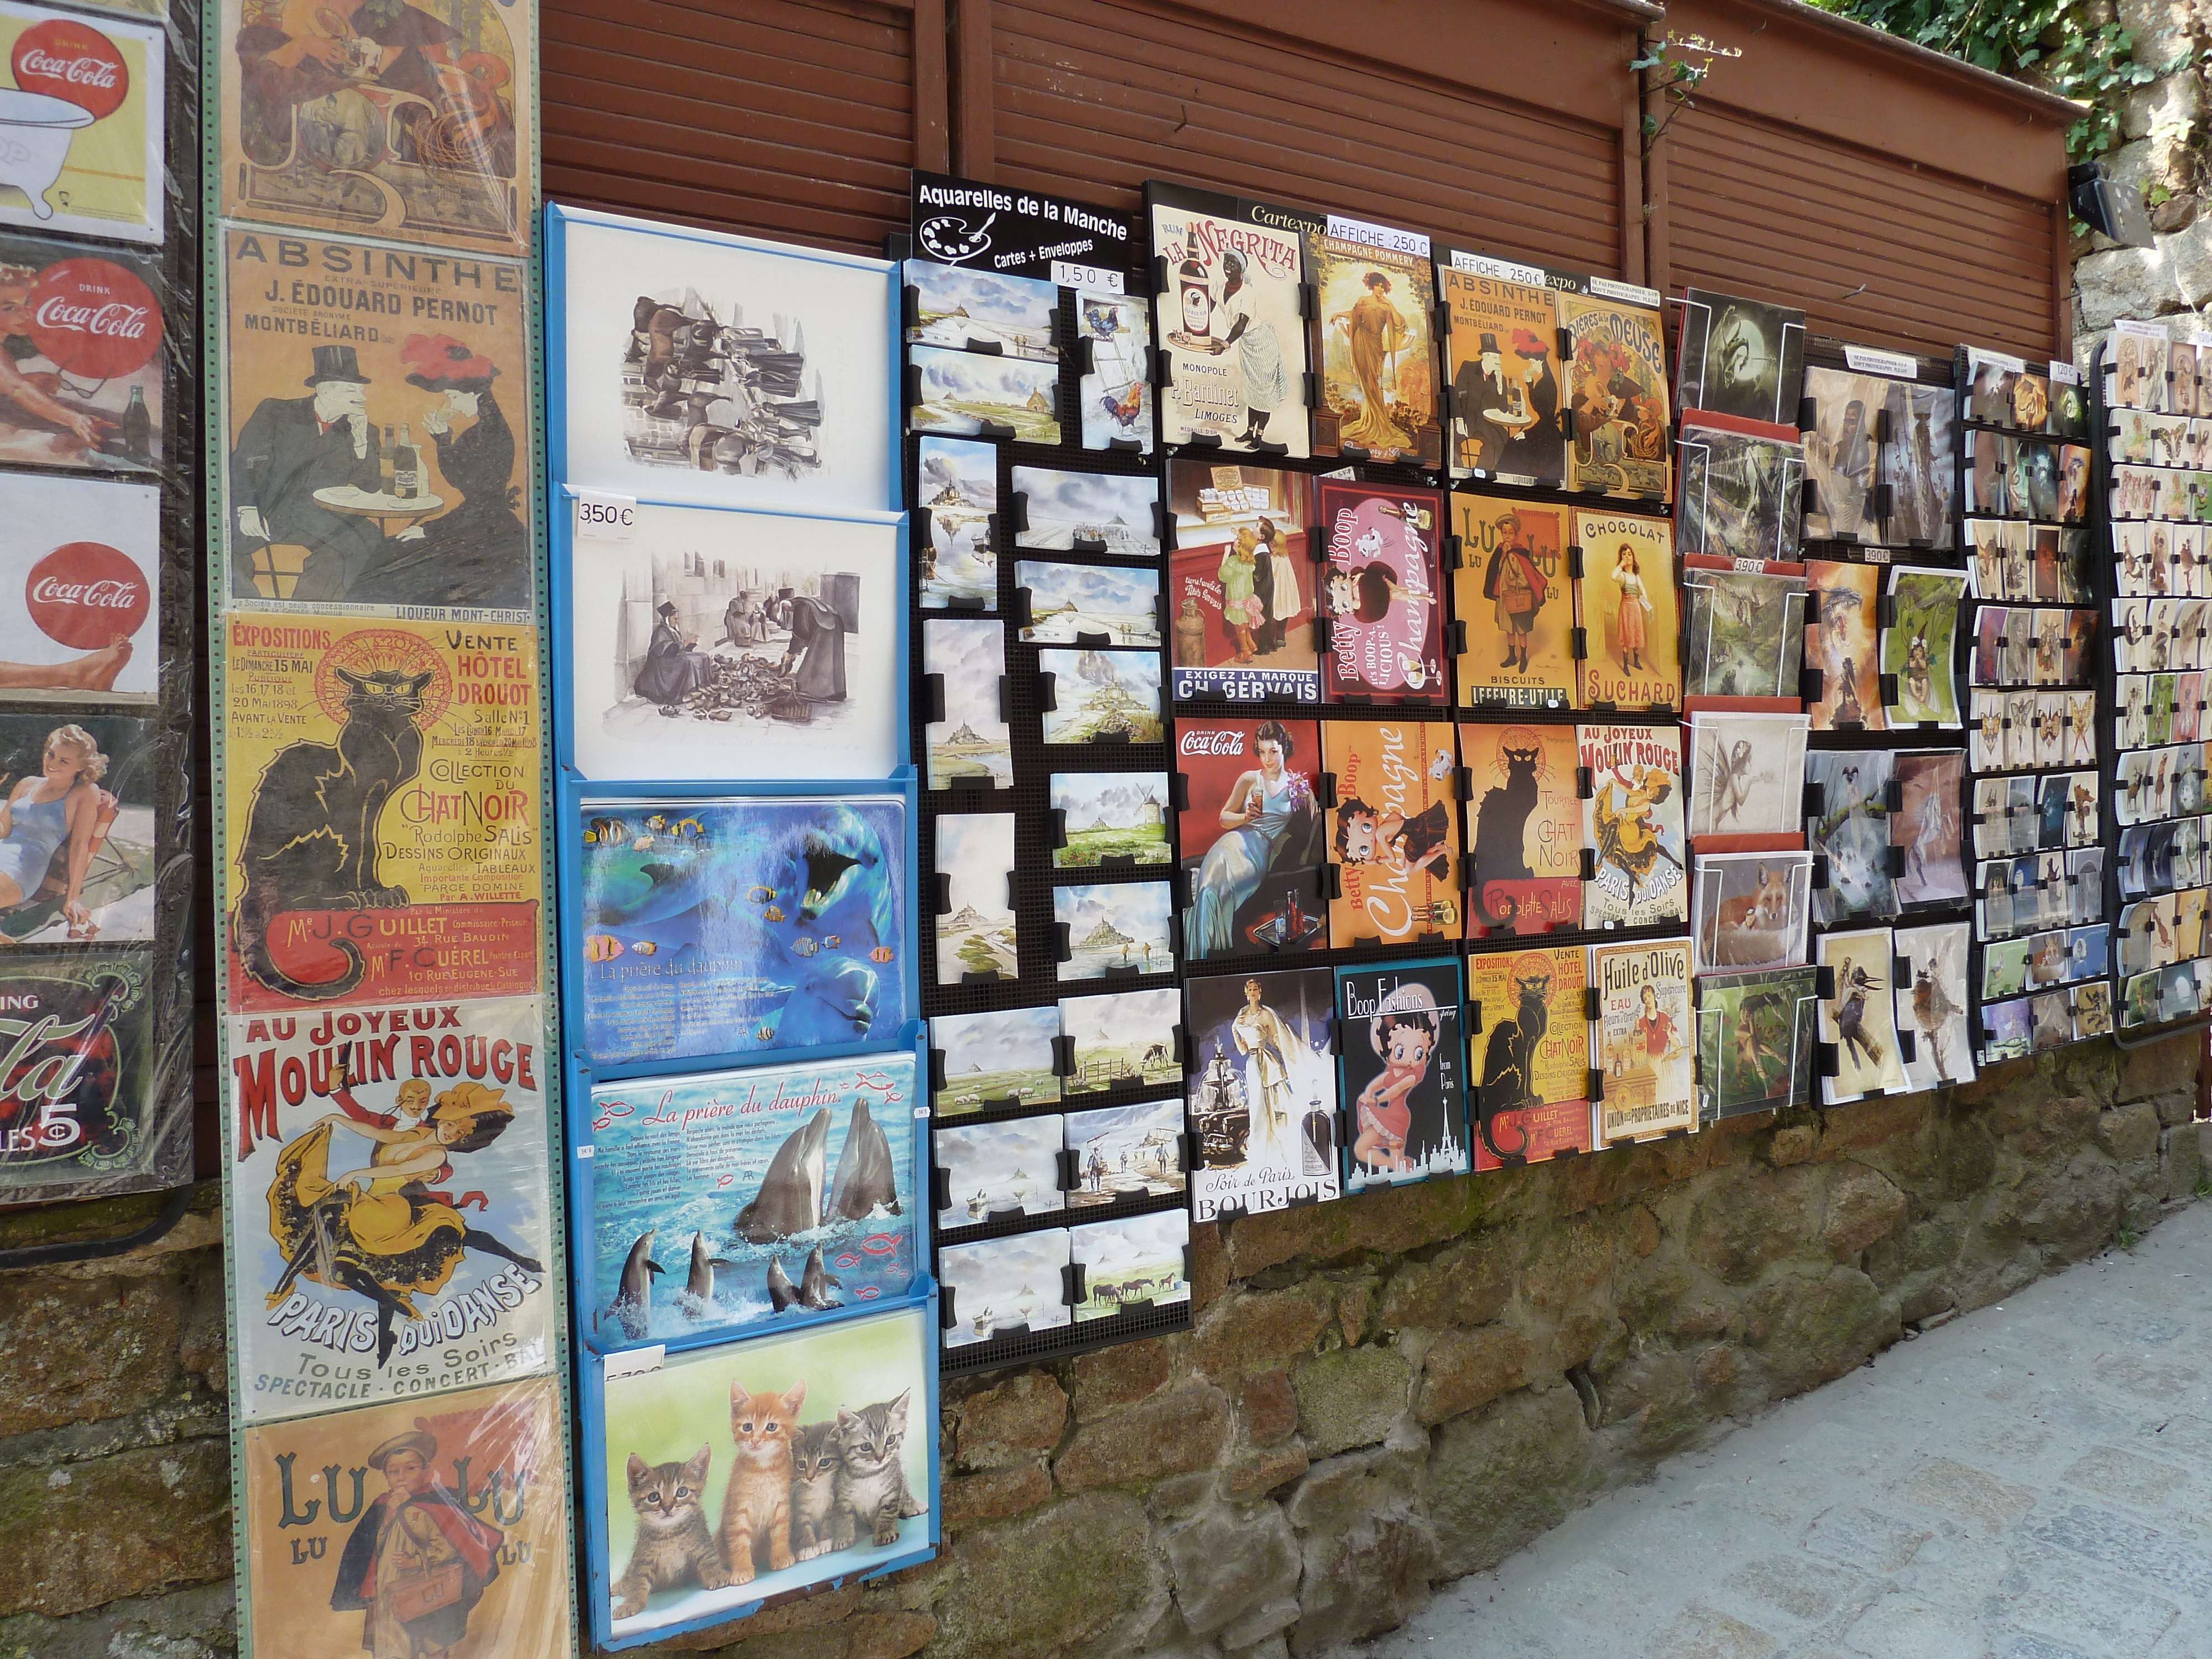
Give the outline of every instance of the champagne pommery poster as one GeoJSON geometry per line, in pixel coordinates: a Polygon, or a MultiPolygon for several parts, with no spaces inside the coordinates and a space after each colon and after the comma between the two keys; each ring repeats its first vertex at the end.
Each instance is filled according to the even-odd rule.
{"type": "Polygon", "coordinates": [[[532,544],[529,528],[529,298],[522,265],[481,258],[232,228],[223,244],[224,507],[228,588],[234,603],[332,610],[373,607],[416,616],[429,606],[521,620],[532,602],[532,544]]]}
{"type": "Polygon", "coordinates": [[[428,1000],[464,985],[479,996],[523,994],[538,988],[541,858],[537,630],[529,628],[332,618],[240,611],[228,615],[223,860],[227,874],[229,1006],[234,1013],[428,1000]]]}

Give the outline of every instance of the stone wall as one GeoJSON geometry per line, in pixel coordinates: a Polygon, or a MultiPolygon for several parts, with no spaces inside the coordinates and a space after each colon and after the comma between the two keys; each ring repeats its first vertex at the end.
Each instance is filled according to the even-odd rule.
{"type": "MultiPolygon", "coordinates": [[[[1494,1564],[1595,1495],[1770,1404],[1844,1373],[1893,1340],[2137,1235],[2206,1183],[2195,1104],[2196,1040],[2184,1036],[2125,1057],[2105,1043],[2004,1067],[1958,1092],[1746,1119],[1690,1139],[1408,1189],[1199,1231],[1195,1331],[1040,1368],[959,1381],[943,1401],[946,1549],[933,1565],[772,1611],[745,1627],[642,1651],[719,1651],[743,1659],[1020,1659],[1311,1655],[1402,1621],[1439,1582],[1494,1564]]],[[[15,1568],[0,1582],[0,1659],[197,1659],[232,1651],[221,1256],[212,1192],[160,1246],[122,1260],[0,1274],[0,1547],[15,1568]]],[[[0,1249],[40,1242],[51,1218],[0,1217],[0,1249]]],[[[117,1229],[145,1209],[122,1203],[88,1226],[117,1229]]]]}

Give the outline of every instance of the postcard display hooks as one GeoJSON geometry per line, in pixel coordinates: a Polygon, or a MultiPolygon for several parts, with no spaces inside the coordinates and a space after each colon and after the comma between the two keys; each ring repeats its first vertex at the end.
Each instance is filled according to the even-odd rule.
{"type": "Polygon", "coordinates": [[[553,1658],[574,1650],[562,1224],[552,1156],[556,1041],[551,1005],[535,385],[536,19],[530,0],[412,0],[392,36],[328,25],[331,14],[220,0],[199,20],[198,52],[209,83],[201,148],[206,220],[208,530],[216,853],[234,1554],[241,1651],[266,1658],[359,1647],[553,1658]]]}
{"type": "Polygon", "coordinates": [[[586,1605],[596,1644],[618,1650],[743,1618],[765,1606],[930,1559],[939,1540],[935,1301],[924,1213],[928,1113],[916,992],[915,789],[907,725],[908,605],[903,516],[896,512],[898,288],[891,264],[552,206],[544,210],[555,655],[567,669],[554,712],[572,1276],[583,1468],[586,1605]]]}
{"type": "Polygon", "coordinates": [[[2111,697],[2111,738],[2101,772],[2111,896],[2118,906],[2113,952],[2120,1027],[2136,1033],[2212,1012],[2212,945],[2206,940],[2208,812],[2206,690],[2212,655],[2205,640],[2212,593],[2212,337],[2197,332],[2170,339],[2167,323],[2119,320],[2092,364],[2098,416],[2090,434],[2100,483],[2090,495],[2102,507],[2111,548],[2094,598],[2110,623],[2110,651],[2098,650],[2096,669],[2111,697]]]}

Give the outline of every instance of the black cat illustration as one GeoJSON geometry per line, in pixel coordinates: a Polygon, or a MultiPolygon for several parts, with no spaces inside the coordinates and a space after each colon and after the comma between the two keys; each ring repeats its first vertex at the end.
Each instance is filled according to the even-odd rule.
{"type": "Polygon", "coordinates": [[[410,902],[406,890],[380,881],[377,827],[388,801],[419,771],[424,739],[416,722],[434,672],[411,675],[388,670],[361,674],[335,670],[347,693],[335,744],[305,741],[289,745],[270,761],[256,787],[240,860],[243,887],[234,925],[234,942],[245,969],[262,986],[289,997],[318,1001],[343,995],[359,984],[366,968],[357,946],[341,937],[331,941],[348,963],[338,978],[313,983],[295,980],[277,967],[269,950],[269,932],[280,915],[301,909],[357,909],[400,907],[410,902]]]}
{"type": "MultiPolygon", "coordinates": [[[[1540,751],[1535,749],[1518,750],[1508,747],[1500,749],[1508,763],[1505,784],[1488,789],[1476,806],[1474,859],[1480,891],[1492,881],[1527,881],[1534,878],[1525,856],[1525,828],[1540,799],[1536,770],[1540,751]]],[[[1510,915],[1494,912],[1486,898],[1481,906],[1486,920],[1495,926],[1511,920],[1510,915]]]]}
{"type": "Polygon", "coordinates": [[[1539,1103],[1533,1085],[1537,1052],[1548,1030],[1547,999],[1552,983],[1548,970],[1514,978],[1518,1000],[1514,1016],[1496,1024],[1488,1039],[1479,1097],[1480,1130],[1486,1146],[1499,1158],[1517,1158],[1526,1152],[1530,1137],[1523,1126],[1517,1145],[1511,1148],[1501,1147],[1493,1137],[1497,1114],[1539,1103]]]}

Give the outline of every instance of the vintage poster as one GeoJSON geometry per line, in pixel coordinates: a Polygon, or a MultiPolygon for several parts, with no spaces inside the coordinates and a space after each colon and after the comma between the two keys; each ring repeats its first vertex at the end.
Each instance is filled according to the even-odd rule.
{"type": "Polygon", "coordinates": [[[64,235],[87,235],[150,244],[162,240],[167,179],[165,166],[167,41],[161,27],[116,20],[98,21],[11,0],[0,6],[0,52],[6,53],[10,89],[3,89],[11,137],[0,167],[0,223],[64,235]]]}
{"type": "Polygon", "coordinates": [[[1310,968],[1192,979],[1187,983],[1185,1028],[1191,1048],[1187,1091],[1188,1124],[1198,1139],[1199,1163],[1192,1176],[1194,1219],[1201,1221],[1338,1198],[1342,1191],[1336,1133],[1339,1082],[1334,1045],[1335,987],[1330,969],[1310,968]]]}
{"type": "Polygon", "coordinates": [[[1690,287],[1684,290],[1678,355],[1677,404],[1680,409],[1729,415],[1766,422],[1795,422],[1804,381],[1803,356],[1806,313],[1690,287]]]}
{"type": "Polygon", "coordinates": [[[1312,511],[1311,483],[1306,475],[1243,465],[1177,459],[1168,464],[1168,491],[1175,525],[1169,607],[1173,638],[1173,697],[1177,701],[1207,699],[1319,702],[1322,684],[1314,624],[1318,612],[1314,553],[1306,544],[1312,511]]]}
{"type": "Polygon", "coordinates": [[[1328,642],[1322,659],[1324,697],[1333,702],[1380,700],[1400,704],[1446,705],[1452,697],[1443,651],[1443,622],[1440,548],[1443,498],[1437,491],[1369,487],[1325,479],[1316,486],[1321,529],[1327,540],[1320,603],[1328,642]]]}
{"type": "Polygon", "coordinates": [[[1322,400],[1313,411],[1313,454],[1434,469],[1443,465],[1443,434],[1437,410],[1435,294],[1427,235],[1330,215],[1325,227],[1306,230],[1309,275],[1316,295],[1315,361],[1320,374],[1322,400]]]}
{"type": "Polygon", "coordinates": [[[1176,760],[1188,804],[1177,815],[1182,877],[1187,904],[1182,927],[1184,951],[1192,962],[1277,951],[1328,949],[1328,905],[1319,885],[1327,827],[1313,781],[1325,768],[1318,722],[1267,720],[1177,721],[1176,760]]]}
{"type": "Polygon", "coordinates": [[[1686,921],[1689,889],[1684,837],[1681,732],[1675,726],[1603,726],[1576,727],[1580,767],[1589,770],[1591,793],[1583,802],[1583,847],[1589,850],[1589,875],[1583,884],[1583,924],[1587,928],[1686,921]]]}
{"type": "Polygon", "coordinates": [[[535,7],[483,0],[326,0],[312,9],[283,0],[220,0],[208,75],[221,85],[221,210],[224,216],[448,248],[524,255],[532,241],[537,103],[535,7]]]}
{"type": "Polygon", "coordinates": [[[387,1004],[436,997],[464,981],[480,996],[528,994],[539,987],[542,887],[537,631],[528,627],[326,617],[235,610],[226,615],[224,842],[217,855],[228,867],[226,946],[231,1012],[295,1012],[316,1003],[387,1004]]]}
{"type": "Polygon", "coordinates": [[[1671,522],[1662,519],[1577,510],[1574,515],[1576,543],[1581,549],[1581,574],[1574,586],[1583,655],[1577,665],[1580,707],[1613,707],[1624,711],[1679,708],[1682,688],[1679,655],[1680,616],[1671,522]]]}
{"type": "Polygon", "coordinates": [[[158,472],[165,462],[164,284],[155,264],[115,250],[94,251],[39,237],[0,236],[0,327],[9,344],[0,356],[0,462],[100,471],[158,472]]]}
{"type": "Polygon", "coordinates": [[[1455,492],[1450,500],[1461,557],[1451,578],[1462,647],[1456,657],[1460,707],[1564,708],[1575,695],[1574,615],[1568,548],[1573,540],[1570,508],[1509,498],[1455,492]]]}
{"type": "Polygon", "coordinates": [[[599,1454],[607,1557],[592,1623],[620,1640],[732,1610],[768,1597],[924,1558],[939,1531],[933,1510],[936,1433],[931,1409],[934,1348],[925,1310],[920,1308],[764,1336],[757,1340],[668,1358],[660,1367],[607,1376],[603,1386],[602,1421],[587,1426],[587,1439],[599,1454]]]}
{"type": "Polygon", "coordinates": [[[1582,807],[1577,793],[1577,751],[1572,727],[1485,724],[1462,724],[1458,734],[1461,763],[1468,776],[1470,797],[1467,817],[1470,937],[1483,937],[1492,929],[1528,935],[1581,926],[1582,807]]]}
{"type": "Polygon", "coordinates": [[[1342,1094],[1351,1115],[1345,1170],[1346,1192],[1403,1184],[1438,1175],[1468,1173],[1471,1167],[1464,1079],[1465,1050],[1462,1024],[1462,977],[1456,960],[1437,960],[1338,970],[1342,1094]]]}
{"type": "Polygon", "coordinates": [[[1893,727],[1922,724],[1957,730],[1961,724],[1953,663],[1960,602],[1969,579],[1962,573],[1893,566],[1889,572],[1890,620],[1881,631],[1881,668],[1885,678],[1895,677],[1895,699],[1887,705],[1893,727]]]}
{"type": "Polygon", "coordinates": [[[1592,1069],[1601,1080],[1597,1106],[1599,1142],[1608,1145],[1624,1139],[1644,1140],[1698,1127],[1693,1062],[1693,1034],[1689,999],[1690,952],[1686,940],[1590,948],[1590,977],[1598,995],[1598,1016],[1592,1027],[1592,1069]]]}
{"type": "Polygon", "coordinates": [[[899,505],[892,364],[886,349],[897,313],[896,269],[884,262],[561,207],[549,228],[546,309],[549,349],[565,390],[548,423],[551,474],[572,486],[698,505],[874,511],[899,505]]]}
{"type": "Polygon", "coordinates": [[[1148,184],[1146,196],[1155,270],[1164,273],[1155,303],[1163,371],[1159,400],[1162,441],[1171,446],[1211,438],[1228,451],[1306,458],[1312,453],[1305,410],[1306,333],[1300,301],[1303,235],[1325,225],[1313,216],[1148,184]]]}
{"type": "Polygon", "coordinates": [[[1590,295],[1557,294],[1559,320],[1572,343],[1569,400],[1572,436],[1567,456],[1567,488],[1661,501],[1672,499],[1671,430],[1659,297],[1654,291],[1593,277],[1590,295]]]}
{"type": "Polygon", "coordinates": [[[1814,1009],[1817,969],[1803,966],[1774,970],[1724,974],[1697,981],[1698,1075],[1702,1122],[1810,1103],[1815,1023],[1814,1009]]]}
{"type": "Polygon", "coordinates": [[[584,801],[583,822],[566,828],[578,841],[583,935],[567,967],[582,988],[582,1044],[599,1065],[892,1040],[912,1012],[907,799],[889,794],[584,801]]]}
{"type": "Polygon", "coordinates": [[[1893,990],[1893,934],[1887,927],[1852,932],[1824,933],[1816,939],[1816,959],[1821,982],[1817,1001],[1819,1041],[1822,1050],[1822,1103],[1832,1105],[1908,1086],[1899,1052],[1893,990]],[[1832,1050],[1833,1072],[1827,1071],[1828,1050],[1832,1050]]]}
{"type": "Polygon", "coordinates": [[[152,704],[156,701],[161,591],[160,490],[155,484],[13,472],[7,479],[8,550],[0,556],[0,698],[78,705],[152,704]]]}
{"type": "Polygon", "coordinates": [[[562,1456],[561,1399],[554,1380],[542,1377],[424,1399],[404,1400],[246,1429],[241,1449],[247,1599],[242,1611],[254,1652],[263,1655],[327,1653],[440,1655],[445,1659],[556,1659],[573,1651],[568,1469],[562,1456]]]}
{"type": "Polygon", "coordinates": [[[7,1043],[4,1077],[0,1077],[0,1188],[20,1201],[60,1200],[137,1189],[189,1177],[190,1138],[173,1135],[161,1119],[167,1101],[157,1088],[152,957],[139,951],[90,951],[16,958],[0,979],[0,1041],[7,1043]]]}
{"type": "Polygon", "coordinates": [[[526,1376],[550,1368],[558,1306],[549,1200],[547,1073],[560,1063],[544,1046],[542,1000],[534,996],[229,1018],[226,1087],[235,1203],[227,1209],[229,1258],[237,1283],[240,1413],[247,1420],[272,1420],[526,1376]]]}
{"type": "Polygon", "coordinates": [[[228,443],[222,473],[228,592],[234,603],[330,611],[357,605],[421,616],[420,606],[505,612],[524,621],[532,603],[532,446],[529,428],[530,329],[526,268],[517,264],[231,228],[222,240],[223,404],[228,443]]]}
{"type": "Polygon", "coordinates": [[[576,770],[591,780],[886,777],[902,759],[902,586],[897,520],[726,512],[638,502],[629,541],[570,540],[572,656],[568,670],[576,770]]]}
{"type": "Polygon", "coordinates": [[[1480,1029],[1471,1039],[1478,1129],[1474,1163],[1477,1171],[1544,1161],[1565,1150],[1589,1151],[1592,1146],[1589,1030],[1585,1006],[1586,951],[1577,945],[1486,953],[1468,958],[1468,1002],[1480,1014],[1480,1029]]]}
{"type": "Polygon", "coordinates": [[[1323,726],[1324,759],[1334,782],[1327,849],[1337,890],[1329,904],[1331,944],[1335,947],[1461,939],[1464,931],[1459,863],[1461,841],[1456,797],[1457,757],[1454,730],[1448,723],[1330,721],[1323,726]]]}
{"type": "Polygon", "coordinates": [[[148,941],[154,938],[158,756],[155,724],[146,720],[85,714],[72,720],[21,714],[0,714],[0,939],[10,944],[148,941]]]}
{"type": "Polygon", "coordinates": [[[1808,590],[1803,666],[1818,678],[1817,690],[1808,684],[1806,706],[1813,731],[1879,732],[1886,726],[1876,647],[1882,569],[1869,564],[1809,561],[1805,565],[1808,590]]]}
{"type": "Polygon", "coordinates": [[[1447,320],[1448,380],[1451,391],[1451,476],[1498,478],[1516,483],[1560,487],[1565,483],[1565,435],[1560,424],[1561,392],[1557,352],[1559,323],[1555,301],[1544,270],[1466,252],[1440,250],[1436,275],[1447,320]]]}
{"type": "Polygon", "coordinates": [[[913,1054],[896,1052],[860,1059],[602,1084],[591,1091],[589,1293],[577,1314],[587,1342],[603,1351],[651,1341],[691,1346],[690,1340],[802,1322],[811,1315],[905,1295],[921,1268],[926,1247],[915,1153],[917,1111],[923,1109],[913,1054]]]}

